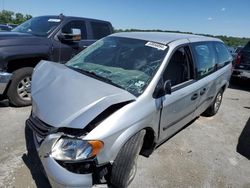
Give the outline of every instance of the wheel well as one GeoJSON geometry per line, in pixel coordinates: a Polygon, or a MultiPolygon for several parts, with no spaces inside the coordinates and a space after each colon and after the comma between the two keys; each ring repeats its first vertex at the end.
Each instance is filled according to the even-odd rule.
{"type": "Polygon", "coordinates": [[[146,133],[145,135],[143,144],[142,148],[140,152],[140,154],[146,157],[149,157],[152,152],[154,151],[155,145],[155,134],[152,128],[146,128],[145,131],[146,129],[146,133]]]}
{"type": "Polygon", "coordinates": [[[222,86],[222,91],[224,92],[226,88],[226,84],[222,86]]]}
{"type": "Polygon", "coordinates": [[[27,58],[12,60],[8,62],[7,68],[7,72],[11,72],[10,73],[18,69],[25,67],[34,67],[41,61],[39,60],[45,59],[47,58],[38,57],[34,57],[32,58],[27,58]]]}

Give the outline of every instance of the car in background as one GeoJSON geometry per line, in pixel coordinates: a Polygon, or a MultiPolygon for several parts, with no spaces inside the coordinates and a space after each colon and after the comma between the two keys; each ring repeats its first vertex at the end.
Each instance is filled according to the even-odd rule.
{"type": "MultiPolygon", "coordinates": [[[[0,94],[9,99],[10,104],[13,106],[26,106],[31,104],[30,85],[31,87],[31,75],[35,66],[42,60],[47,60],[62,63],[64,63],[70,59],[75,55],[96,41],[112,33],[113,33],[113,28],[110,22],[100,20],[85,18],[60,15],[49,16],[43,16],[35,17],[21,24],[9,32],[0,32],[0,36],[1,40],[0,45],[0,94]]],[[[8,29],[11,26],[2,26],[8,29]]]]}
{"type": "Polygon", "coordinates": [[[243,46],[237,46],[231,54],[234,60],[236,60],[236,58],[238,54],[243,48],[243,46]]]}
{"type": "Polygon", "coordinates": [[[235,49],[233,47],[227,46],[228,50],[231,54],[234,53],[235,49]]]}
{"type": "Polygon", "coordinates": [[[17,27],[19,25],[17,24],[13,24],[9,23],[7,24],[10,28],[11,26],[11,29],[13,29],[17,27]]]}
{"type": "Polygon", "coordinates": [[[234,53],[238,54],[243,48],[243,46],[238,46],[237,48],[236,46],[234,53]]]}
{"type": "Polygon", "coordinates": [[[238,78],[243,79],[250,79],[250,40],[239,52],[237,55],[235,60],[233,64],[233,68],[232,79],[238,78]]]}
{"type": "Polygon", "coordinates": [[[0,32],[2,32],[11,31],[12,29],[12,27],[8,25],[4,24],[0,24],[0,32]]]}

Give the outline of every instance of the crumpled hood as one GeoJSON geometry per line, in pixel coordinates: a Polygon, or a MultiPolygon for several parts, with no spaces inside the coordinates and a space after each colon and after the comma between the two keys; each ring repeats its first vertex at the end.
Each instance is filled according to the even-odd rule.
{"type": "Polygon", "coordinates": [[[38,37],[31,34],[26,33],[12,32],[0,32],[0,47],[7,46],[18,46],[41,45],[48,45],[49,43],[48,38],[44,37],[38,37]]]}
{"type": "Polygon", "coordinates": [[[51,126],[58,127],[83,128],[97,116],[111,105],[136,99],[135,96],[124,90],[114,86],[82,74],[68,68],[64,65],[45,61],[41,61],[36,67],[32,77],[32,86],[31,90],[33,103],[32,110],[32,114],[51,126]]]}

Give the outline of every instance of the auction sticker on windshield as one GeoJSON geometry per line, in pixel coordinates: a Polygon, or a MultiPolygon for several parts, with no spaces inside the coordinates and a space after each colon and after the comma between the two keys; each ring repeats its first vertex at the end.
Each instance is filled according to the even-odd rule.
{"type": "Polygon", "coordinates": [[[166,46],[158,43],[152,42],[148,42],[144,45],[147,46],[152,47],[157,49],[160,50],[164,50],[168,47],[166,46]]]}
{"type": "Polygon", "coordinates": [[[143,81],[139,81],[135,83],[135,86],[140,87],[144,86],[145,84],[145,82],[143,81]]]}

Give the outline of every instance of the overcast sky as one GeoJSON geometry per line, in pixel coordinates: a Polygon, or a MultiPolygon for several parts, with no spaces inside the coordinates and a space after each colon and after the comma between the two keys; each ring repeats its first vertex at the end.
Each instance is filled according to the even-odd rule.
{"type": "Polygon", "coordinates": [[[0,9],[11,10],[15,12],[20,12],[26,14],[30,14],[33,16],[37,16],[50,14],[51,15],[63,13],[63,14],[71,16],[77,16],[108,20],[113,24],[114,28],[119,29],[128,29],[132,28],[143,29],[151,29],[174,30],[217,35],[222,35],[244,37],[250,37],[250,0],[177,0],[123,0],[71,0],[64,1],[62,0],[0,0],[0,9]]]}

